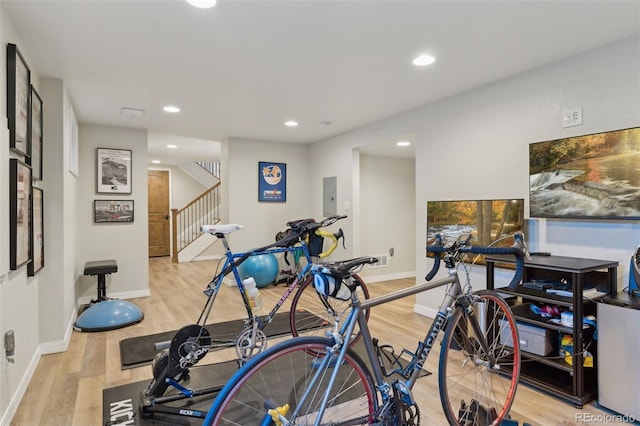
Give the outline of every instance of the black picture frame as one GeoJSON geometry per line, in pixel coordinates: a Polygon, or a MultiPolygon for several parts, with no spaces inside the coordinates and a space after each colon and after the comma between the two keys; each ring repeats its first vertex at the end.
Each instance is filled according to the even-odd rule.
{"type": "Polygon", "coordinates": [[[29,148],[30,156],[27,162],[32,166],[32,178],[35,180],[43,180],[43,103],[41,98],[32,84],[30,95],[31,99],[30,103],[29,126],[29,148]]]}
{"type": "Polygon", "coordinates": [[[258,161],[258,202],[286,202],[287,191],[286,188],[286,179],[287,175],[286,168],[286,163],[258,161]]]}
{"type": "Polygon", "coordinates": [[[129,223],[134,221],[134,200],[94,200],[94,223],[129,223]]]}
{"type": "Polygon", "coordinates": [[[132,151],[125,149],[101,148],[97,148],[97,163],[96,167],[97,173],[97,193],[122,194],[132,194],[132,151]]]}
{"type": "Polygon", "coordinates": [[[640,127],[636,127],[533,143],[529,145],[529,216],[533,218],[635,220],[640,220],[640,127]]]}
{"type": "Polygon", "coordinates": [[[31,225],[30,252],[31,261],[27,264],[27,272],[28,276],[35,276],[38,272],[44,268],[45,261],[44,252],[44,194],[42,189],[32,185],[32,197],[30,221],[31,225]]]}
{"type": "Polygon", "coordinates": [[[30,92],[30,70],[26,62],[15,44],[8,43],[7,46],[7,115],[10,138],[10,149],[28,158],[30,156],[29,137],[30,92]]]}
{"type": "Polygon", "coordinates": [[[31,260],[30,225],[31,190],[32,186],[30,166],[20,160],[12,158],[10,161],[10,189],[9,193],[10,223],[9,235],[10,239],[10,270],[16,270],[26,264],[31,260]]]}

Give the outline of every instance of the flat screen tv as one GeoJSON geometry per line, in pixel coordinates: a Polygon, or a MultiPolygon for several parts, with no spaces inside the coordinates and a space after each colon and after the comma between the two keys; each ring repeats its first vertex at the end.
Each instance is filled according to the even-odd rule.
{"type": "MultiPolygon", "coordinates": [[[[472,245],[480,245],[487,246],[491,244],[498,247],[503,246],[509,246],[513,243],[513,239],[508,237],[517,231],[523,231],[524,223],[524,199],[501,199],[497,200],[481,200],[427,201],[427,245],[433,243],[435,237],[439,232],[446,239],[456,238],[463,233],[472,233],[472,245]]],[[[485,263],[481,256],[475,263],[485,263]]]]}
{"type": "Polygon", "coordinates": [[[529,144],[529,194],[530,216],[536,218],[625,219],[640,219],[640,127],[632,128],[529,144]]]}

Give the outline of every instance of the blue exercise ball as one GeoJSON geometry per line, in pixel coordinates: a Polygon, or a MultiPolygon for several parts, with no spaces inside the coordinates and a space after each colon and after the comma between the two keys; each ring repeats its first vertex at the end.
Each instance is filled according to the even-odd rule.
{"type": "Polygon", "coordinates": [[[277,258],[274,254],[270,253],[268,254],[264,254],[251,256],[244,261],[239,267],[239,271],[242,279],[253,277],[258,288],[267,286],[275,281],[279,272],[279,263],[277,258]]]}

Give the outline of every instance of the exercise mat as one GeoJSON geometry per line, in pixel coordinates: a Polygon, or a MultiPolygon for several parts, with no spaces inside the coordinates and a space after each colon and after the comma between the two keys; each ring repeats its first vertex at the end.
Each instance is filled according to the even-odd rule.
{"type": "MultiPolygon", "coordinates": [[[[103,425],[110,425],[125,424],[133,426],[197,425],[202,425],[202,419],[191,417],[159,413],[155,413],[149,417],[142,416],[139,406],[141,396],[151,381],[146,380],[114,387],[103,390],[103,425]]],[[[213,387],[222,387],[238,369],[237,360],[223,362],[192,367],[188,378],[180,384],[193,390],[213,387]]],[[[165,405],[181,408],[185,410],[207,412],[217,393],[210,394],[171,402],[165,405]]],[[[394,356],[389,352],[389,347],[384,346],[380,348],[390,356],[383,356],[388,372],[394,368],[388,361],[394,356]]],[[[360,340],[353,349],[366,361],[365,349],[363,344],[360,340]]],[[[427,371],[423,370],[421,377],[429,375],[427,371]]],[[[177,392],[172,389],[168,394],[177,392]]],[[[403,355],[403,360],[407,361],[403,355]]]]}
{"type": "MultiPolygon", "coordinates": [[[[186,425],[201,425],[203,420],[199,418],[159,413],[155,413],[149,417],[143,416],[139,407],[141,395],[149,385],[150,379],[125,385],[109,388],[103,390],[103,425],[127,424],[133,426],[186,425]]],[[[191,389],[198,389],[218,386],[222,387],[238,368],[236,360],[219,363],[192,367],[188,379],[180,384],[191,389]]],[[[210,394],[197,397],[166,403],[165,405],[182,408],[186,410],[207,412],[216,394],[210,394]]]]}
{"type": "MultiPolygon", "coordinates": [[[[178,330],[175,330],[166,332],[124,339],[119,342],[120,349],[121,367],[123,369],[133,368],[150,364],[155,356],[159,351],[154,348],[156,343],[171,341],[178,330]]],[[[216,341],[216,337],[222,334],[226,335],[235,336],[243,330],[244,326],[244,320],[235,320],[226,322],[211,324],[205,326],[214,342],[216,341]]],[[[267,337],[273,337],[290,334],[289,312],[276,314],[271,323],[266,327],[264,331],[267,337]]],[[[314,315],[310,313],[307,315],[314,315]]]]}

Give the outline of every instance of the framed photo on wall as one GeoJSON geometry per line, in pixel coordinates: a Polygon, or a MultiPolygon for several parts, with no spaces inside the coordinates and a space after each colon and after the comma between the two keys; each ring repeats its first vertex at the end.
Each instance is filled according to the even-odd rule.
{"type": "Polygon", "coordinates": [[[286,163],[264,162],[259,162],[258,166],[259,184],[259,188],[258,201],[263,202],[286,202],[286,163]]]}
{"type": "Polygon", "coordinates": [[[35,276],[44,266],[44,217],[43,190],[34,186],[32,188],[32,211],[30,221],[31,219],[31,260],[28,264],[27,269],[28,276],[35,276]]]}
{"type": "Polygon", "coordinates": [[[30,261],[30,222],[31,180],[31,169],[27,164],[17,159],[10,159],[10,188],[9,195],[10,217],[10,269],[15,270],[30,261]]]}
{"type": "Polygon", "coordinates": [[[94,223],[123,222],[134,222],[134,200],[94,200],[94,223]]]}
{"type": "Polygon", "coordinates": [[[30,154],[28,143],[29,135],[28,129],[30,92],[30,70],[24,59],[15,44],[8,43],[7,46],[7,116],[10,135],[10,148],[27,158],[30,154]]]}
{"type": "Polygon", "coordinates": [[[42,180],[42,173],[43,165],[42,161],[43,145],[43,105],[42,100],[33,86],[31,86],[31,103],[31,112],[29,116],[29,126],[30,130],[29,134],[30,158],[29,163],[32,168],[32,178],[36,180],[42,180]]]}
{"type": "Polygon", "coordinates": [[[97,193],[108,193],[131,194],[132,190],[131,180],[132,170],[132,151],[123,149],[97,148],[97,193]]]}
{"type": "Polygon", "coordinates": [[[533,143],[529,145],[529,197],[530,217],[535,218],[604,219],[640,219],[640,127],[624,129],[533,143]]]}

